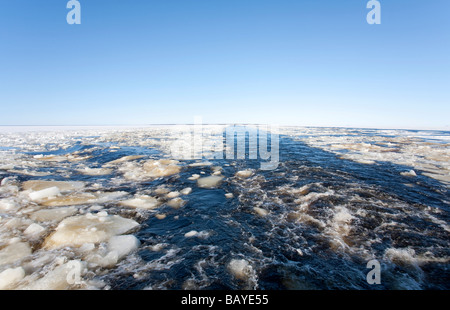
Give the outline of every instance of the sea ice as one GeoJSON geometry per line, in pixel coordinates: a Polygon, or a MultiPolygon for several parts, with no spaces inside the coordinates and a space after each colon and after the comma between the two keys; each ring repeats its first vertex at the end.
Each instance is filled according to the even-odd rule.
{"type": "Polygon", "coordinates": [[[207,177],[199,178],[197,181],[197,185],[202,188],[213,188],[218,187],[221,182],[223,179],[223,177],[217,176],[209,176],[207,177]]]}
{"type": "Polygon", "coordinates": [[[14,285],[25,277],[25,272],[23,268],[21,267],[16,267],[18,268],[13,268],[7,269],[0,273],[0,290],[10,289],[14,287],[14,285]]]}
{"type": "Polygon", "coordinates": [[[172,199],[167,202],[167,205],[175,209],[178,209],[183,206],[186,202],[181,198],[177,197],[172,199]]]}
{"type": "Polygon", "coordinates": [[[42,222],[54,221],[56,222],[60,221],[66,217],[74,215],[77,211],[78,210],[74,207],[60,207],[62,208],[46,209],[42,209],[31,213],[30,218],[35,221],[42,222]]]}
{"type": "Polygon", "coordinates": [[[44,247],[50,249],[58,248],[66,246],[73,246],[78,247],[86,243],[97,243],[106,241],[114,236],[126,233],[138,226],[139,224],[133,220],[124,218],[117,215],[100,216],[89,213],[85,215],[77,216],[64,219],[57,227],[54,233],[47,237],[44,243],[44,247]]]}
{"type": "Polygon", "coordinates": [[[92,168],[86,167],[86,168],[78,170],[81,173],[85,175],[94,176],[98,176],[111,174],[113,171],[113,169],[105,168],[92,168]]]}
{"type": "Polygon", "coordinates": [[[194,236],[198,235],[198,232],[194,230],[190,231],[186,233],[185,233],[184,237],[188,238],[192,237],[196,237],[194,236]]]}
{"type": "Polygon", "coordinates": [[[188,195],[192,192],[192,188],[188,187],[186,188],[185,188],[179,192],[183,195],[188,195]]]}
{"type": "Polygon", "coordinates": [[[56,187],[51,187],[29,193],[29,198],[33,201],[39,201],[43,199],[47,199],[49,198],[58,196],[60,194],[60,190],[59,188],[55,186],[56,187]]]}
{"type": "Polygon", "coordinates": [[[84,184],[83,182],[73,181],[47,181],[35,180],[31,180],[23,183],[22,186],[23,190],[41,191],[42,190],[54,187],[56,187],[62,192],[72,191],[77,190],[84,188],[84,184]]]}
{"type": "Polygon", "coordinates": [[[120,205],[133,208],[144,209],[153,209],[157,207],[161,204],[157,198],[145,195],[141,195],[131,199],[125,200],[120,202],[120,205]]]}
{"type": "Polygon", "coordinates": [[[28,285],[21,287],[18,289],[37,290],[66,290],[71,288],[74,283],[71,283],[73,280],[75,283],[77,275],[80,279],[81,282],[81,276],[83,275],[85,270],[84,265],[81,261],[77,260],[73,260],[58,266],[53,269],[46,274],[41,278],[28,284],[28,285]],[[78,271],[77,269],[76,266],[80,266],[78,271]],[[75,273],[79,272],[79,274],[75,273]]]}
{"type": "Polygon", "coordinates": [[[17,242],[10,244],[0,250],[0,265],[4,265],[12,263],[17,261],[31,254],[33,252],[28,244],[29,243],[21,242],[17,242]]]}
{"type": "Polygon", "coordinates": [[[24,232],[25,235],[30,238],[35,238],[40,236],[46,229],[40,225],[35,223],[34,223],[30,225],[29,225],[27,229],[24,232]]]}
{"type": "Polygon", "coordinates": [[[162,159],[160,160],[149,160],[144,163],[143,167],[149,177],[154,177],[154,178],[170,176],[176,174],[180,173],[181,167],[177,165],[179,162],[174,160],[162,159]]]}
{"type": "Polygon", "coordinates": [[[125,156],[120,158],[116,160],[111,161],[105,164],[104,166],[107,167],[111,165],[114,165],[130,161],[142,158],[145,157],[142,155],[133,155],[129,156],[125,156]]]}
{"type": "Polygon", "coordinates": [[[10,198],[5,198],[7,199],[0,199],[0,210],[6,211],[10,211],[18,208],[19,206],[16,202],[16,201],[10,198]]]}
{"type": "Polygon", "coordinates": [[[180,196],[181,193],[177,191],[171,191],[173,192],[170,192],[165,196],[170,199],[172,198],[175,198],[179,196],[180,196]]]}
{"type": "Polygon", "coordinates": [[[253,208],[253,209],[256,213],[257,214],[262,217],[264,217],[268,215],[269,213],[268,211],[262,208],[256,207],[253,208]]]}
{"type": "Polygon", "coordinates": [[[239,171],[234,175],[237,177],[243,179],[251,177],[254,173],[252,170],[241,170],[243,171],[239,171]]]}

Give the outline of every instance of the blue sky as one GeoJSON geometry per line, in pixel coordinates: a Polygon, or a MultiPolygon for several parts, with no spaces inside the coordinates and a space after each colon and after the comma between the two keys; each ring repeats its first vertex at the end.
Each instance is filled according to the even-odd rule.
{"type": "Polygon", "coordinates": [[[386,128],[450,128],[450,0],[381,0],[382,25],[369,25],[366,21],[366,0],[333,0],[311,1],[289,0],[81,0],[81,25],[67,25],[66,0],[0,0],[0,125],[132,125],[162,123],[192,123],[196,115],[202,116],[204,123],[252,123],[309,126],[381,127],[386,128]]]}

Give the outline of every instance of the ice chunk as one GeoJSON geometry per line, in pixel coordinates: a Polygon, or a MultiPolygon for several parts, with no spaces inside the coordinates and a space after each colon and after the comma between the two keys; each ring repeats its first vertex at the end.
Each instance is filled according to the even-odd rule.
{"type": "Polygon", "coordinates": [[[135,237],[131,235],[127,235],[123,236],[117,236],[111,237],[106,246],[102,245],[97,251],[88,252],[84,259],[88,262],[97,266],[108,267],[112,267],[117,264],[120,260],[138,248],[140,244],[139,240],[135,237]]]}
{"type": "Polygon", "coordinates": [[[119,260],[126,256],[137,249],[139,247],[140,243],[138,239],[135,236],[131,235],[125,235],[121,236],[115,236],[111,238],[110,239],[108,243],[108,250],[116,252],[118,255],[119,260]]]}
{"type": "Polygon", "coordinates": [[[238,171],[235,175],[236,177],[244,179],[247,178],[251,177],[254,173],[252,170],[241,170],[243,171],[238,171]]]}
{"type": "Polygon", "coordinates": [[[183,195],[188,195],[192,192],[192,188],[188,187],[189,188],[185,188],[179,192],[183,195]]]}
{"type": "Polygon", "coordinates": [[[167,202],[167,205],[175,209],[177,209],[183,206],[186,202],[182,199],[178,197],[179,198],[176,198],[172,199],[167,202]]]}
{"type": "Polygon", "coordinates": [[[52,207],[70,206],[77,205],[81,205],[89,203],[93,203],[97,201],[98,196],[91,193],[74,193],[76,194],[71,194],[54,198],[52,198],[43,202],[41,202],[41,205],[52,207]]]}
{"type": "Polygon", "coordinates": [[[235,196],[231,193],[226,193],[225,196],[227,199],[230,199],[234,197],[235,196]]]}
{"type": "Polygon", "coordinates": [[[253,271],[252,267],[247,260],[241,259],[232,259],[228,265],[228,269],[231,274],[236,278],[243,281],[248,280],[250,276],[251,276],[253,271]]]}
{"type": "Polygon", "coordinates": [[[179,196],[180,196],[180,192],[176,191],[171,191],[173,192],[170,192],[165,196],[170,199],[171,198],[175,198],[179,196]]]}
{"type": "Polygon", "coordinates": [[[57,230],[45,239],[44,247],[50,249],[58,248],[66,246],[73,246],[78,247],[86,243],[96,243],[103,242],[116,235],[120,235],[128,232],[138,226],[139,224],[133,220],[124,218],[117,215],[100,216],[89,213],[84,215],[67,218],[60,223],[56,229],[57,230]]]}
{"type": "Polygon", "coordinates": [[[400,174],[403,176],[413,177],[417,176],[416,172],[414,170],[410,170],[410,171],[401,172],[400,174]]]}
{"type": "Polygon", "coordinates": [[[118,192],[107,192],[85,193],[76,193],[58,197],[41,202],[42,205],[46,206],[55,207],[70,206],[87,204],[100,203],[105,203],[116,200],[128,194],[127,192],[120,191],[118,192]]]}
{"type": "Polygon", "coordinates": [[[94,176],[98,176],[111,174],[113,171],[113,169],[105,168],[92,168],[86,167],[86,168],[78,170],[81,173],[85,175],[94,176]]]}
{"type": "Polygon", "coordinates": [[[198,232],[194,230],[190,231],[186,233],[185,233],[184,237],[188,238],[197,236],[198,234],[198,232]]]}
{"type": "Polygon", "coordinates": [[[24,229],[34,222],[32,222],[28,219],[24,218],[20,218],[14,217],[16,218],[12,218],[5,223],[4,226],[6,228],[13,229],[11,230],[18,229],[24,229]]]}
{"type": "Polygon", "coordinates": [[[196,180],[200,178],[200,175],[198,174],[193,174],[192,176],[187,179],[190,180],[196,180]]]}
{"type": "Polygon", "coordinates": [[[262,208],[256,207],[255,207],[252,209],[256,212],[255,213],[262,217],[264,217],[268,215],[269,213],[268,211],[262,208]]]}
{"type": "Polygon", "coordinates": [[[56,187],[62,192],[78,190],[82,189],[85,186],[83,182],[73,181],[48,181],[34,180],[30,180],[32,181],[27,181],[22,184],[22,188],[25,190],[39,191],[53,187],[56,187]]]}
{"type": "Polygon", "coordinates": [[[165,214],[156,214],[155,217],[160,220],[165,219],[167,215],[165,214]]]}
{"type": "Polygon", "coordinates": [[[163,186],[158,186],[160,187],[157,187],[154,191],[155,194],[159,195],[163,195],[169,193],[170,191],[169,189],[163,186]]]}
{"type": "Polygon", "coordinates": [[[160,160],[149,160],[144,163],[143,167],[149,177],[154,177],[154,178],[170,176],[176,174],[180,173],[181,167],[177,165],[179,162],[175,160],[162,159],[160,160]]]}
{"type": "Polygon", "coordinates": [[[45,228],[38,224],[34,223],[33,222],[24,232],[24,234],[28,237],[37,237],[45,231],[45,228]]]}
{"type": "Polygon", "coordinates": [[[0,250],[0,265],[3,265],[12,263],[17,261],[31,254],[33,252],[28,244],[29,243],[21,242],[17,242],[9,245],[0,250]]]}
{"type": "Polygon", "coordinates": [[[197,180],[197,185],[202,188],[214,188],[219,186],[223,179],[223,177],[217,176],[207,176],[209,177],[204,177],[197,180]]]}
{"type": "Polygon", "coordinates": [[[10,211],[18,208],[19,206],[15,200],[8,198],[6,199],[0,199],[0,210],[6,211],[10,211]]]}
{"type": "Polygon", "coordinates": [[[138,159],[145,157],[142,155],[132,155],[130,156],[125,156],[120,158],[116,160],[111,161],[105,164],[105,166],[113,165],[138,159]]]}
{"type": "Polygon", "coordinates": [[[51,187],[47,188],[37,191],[29,193],[29,198],[34,201],[39,201],[43,199],[57,196],[61,193],[60,192],[59,188],[55,186],[56,187],[51,187]]]}
{"type": "Polygon", "coordinates": [[[22,267],[18,267],[13,269],[14,268],[7,269],[0,273],[0,290],[10,289],[14,287],[14,285],[25,277],[25,272],[23,268],[22,267]]]}
{"type": "Polygon", "coordinates": [[[204,239],[208,238],[211,234],[211,232],[207,231],[202,231],[200,232],[193,230],[186,233],[185,233],[184,237],[188,238],[197,237],[203,239],[204,239]]]}
{"type": "Polygon", "coordinates": [[[142,196],[136,196],[138,197],[131,199],[122,201],[119,203],[123,206],[134,208],[143,209],[153,209],[159,206],[160,204],[159,200],[156,198],[150,196],[144,195],[140,195],[142,196]]]}
{"type": "Polygon", "coordinates": [[[40,210],[33,212],[30,216],[31,219],[39,222],[56,221],[56,222],[60,221],[66,217],[74,215],[77,211],[78,210],[74,207],[61,207],[63,208],[50,209],[46,209],[40,210]]]}
{"type": "Polygon", "coordinates": [[[210,162],[199,162],[195,163],[189,164],[189,167],[197,167],[210,166],[213,164],[210,162]]]}
{"type": "Polygon", "coordinates": [[[81,277],[84,273],[85,269],[84,265],[81,261],[77,260],[73,260],[58,266],[52,270],[48,272],[45,276],[35,281],[24,287],[20,287],[21,289],[36,290],[65,290],[70,289],[73,285],[77,284],[81,284],[81,277]]]}

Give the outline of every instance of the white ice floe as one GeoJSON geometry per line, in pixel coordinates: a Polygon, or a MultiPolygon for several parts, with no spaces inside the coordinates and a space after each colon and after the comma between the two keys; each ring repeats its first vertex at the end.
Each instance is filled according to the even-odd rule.
{"type": "Polygon", "coordinates": [[[251,177],[254,173],[252,170],[244,170],[236,172],[235,176],[239,178],[244,179],[251,177]]]}
{"type": "Polygon", "coordinates": [[[121,259],[128,255],[130,253],[134,251],[139,247],[140,243],[138,239],[135,236],[131,235],[124,235],[122,236],[117,236],[111,237],[108,243],[108,247],[109,251],[113,251],[117,253],[118,254],[118,258],[121,259]]]}
{"type": "Polygon", "coordinates": [[[110,238],[106,245],[102,246],[97,249],[95,247],[92,243],[84,244],[80,249],[87,253],[86,254],[84,259],[93,266],[110,267],[115,266],[120,260],[127,256],[139,248],[140,244],[139,240],[135,236],[131,235],[124,235],[122,236],[114,236],[110,238]]]}
{"type": "Polygon", "coordinates": [[[165,196],[170,199],[172,198],[175,198],[181,195],[182,194],[178,191],[173,191],[171,192],[170,192],[165,196]]]}
{"type": "Polygon", "coordinates": [[[4,199],[0,199],[0,210],[7,211],[15,210],[15,209],[19,208],[19,205],[14,199],[10,198],[6,198],[4,199]]]}
{"type": "Polygon", "coordinates": [[[89,213],[85,215],[70,217],[62,221],[57,227],[54,233],[47,237],[44,243],[44,247],[50,249],[58,248],[66,246],[71,246],[78,247],[86,243],[97,243],[106,241],[114,236],[124,234],[137,227],[139,224],[133,220],[124,218],[117,215],[100,216],[89,213]]]}
{"type": "MultiPolygon", "coordinates": [[[[42,277],[34,281],[30,281],[28,284],[18,287],[19,289],[30,290],[66,290],[71,288],[76,285],[80,285],[84,284],[82,278],[86,271],[84,263],[79,260],[72,260],[57,266],[53,269],[48,272],[42,277]]],[[[27,278],[23,279],[26,280],[27,278]]]]}
{"type": "Polygon", "coordinates": [[[257,215],[262,216],[260,217],[264,217],[268,215],[269,213],[270,212],[262,208],[256,207],[253,208],[253,209],[257,215]]]}
{"type": "Polygon", "coordinates": [[[36,238],[46,231],[46,229],[40,225],[35,223],[33,223],[24,231],[24,235],[25,235],[30,238],[36,238]]]}
{"type": "Polygon", "coordinates": [[[85,175],[94,176],[98,176],[111,174],[113,171],[113,169],[107,168],[92,168],[86,167],[83,169],[77,170],[81,173],[85,175]]]}
{"type": "Polygon", "coordinates": [[[40,202],[40,204],[45,206],[52,207],[74,206],[76,205],[93,204],[106,203],[111,202],[128,195],[128,192],[119,191],[117,192],[94,192],[92,193],[88,192],[78,193],[74,193],[66,195],[48,199],[40,202]]]}
{"type": "Polygon", "coordinates": [[[146,209],[148,210],[156,208],[161,204],[159,200],[157,198],[145,195],[141,195],[134,198],[126,200],[120,202],[120,205],[127,207],[134,208],[142,209],[146,209]]]}
{"type": "Polygon", "coordinates": [[[182,198],[178,197],[172,199],[167,202],[167,205],[175,209],[178,209],[183,206],[186,202],[182,198]]]}
{"type": "Polygon", "coordinates": [[[179,192],[183,195],[188,195],[192,192],[192,188],[188,187],[183,189],[179,192]]]}
{"type": "Polygon", "coordinates": [[[39,191],[50,188],[57,187],[61,192],[65,192],[79,190],[83,189],[85,185],[83,182],[73,181],[50,181],[34,180],[30,180],[32,181],[27,181],[22,184],[22,187],[24,190],[39,191]]]}
{"type": "Polygon", "coordinates": [[[34,212],[30,214],[30,218],[35,221],[42,222],[58,222],[65,218],[69,216],[71,216],[77,213],[77,209],[74,207],[62,207],[60,208],[42,209],[34,212]]]}
{"type": "Polygon", "coordinates": [[[401,172],[400,174],[404,176],[413,177],[417,176],[416,172],[414,170],[410,170],[410,171],[401,172]]]}
{"type": "Polygon", "coordinates": [[[58,187],[54,186],[55,187],[51,187],[29,193],[29,198],[33,201],[39,201],[45,199],[54,198],[60,194],[60,190],[58,187]]]}
{"type": "Polygon", "coordinates": [[[138,181],[158,178],[171,176],[177,174],[181,171],[181,168],[178,161],[166,159],[162,159],[160,160],[148,160],[143,163],[127,162],[118,168],[119,172],[122,172],[124,177],[129,180],[138,181]]]}
{"type": "Polygon", "coordinates": [[[174,160],[162,159],[160,160],[148,160],[148,161],[144,163],[143,167],[146,172],[148,176],[157,178],[158,177],[164,177],[172,175],[177,174],[180,172],[181,168],[178,164],[179,162],[174,160]]]}
{"type": "Polygon", "coordinates": [[[21,267],[16,267],[18,268],[13,268],[7,269],[0,273],[0,290],[4,290],[14,288],[15,285],[21,280],[25,277],[25,272],[23,268],[21,267]]]}
{"type": "Polygon", "coordinates": [[[112,165],[115,165],[130,161],[131,161],[145,157],[142,155],[131,155],[129,156],[125,156],[120,158],[116,160],[110,161],[103,166],[108,167],[112,165]]]}
{"type": "Polygon", "coordinates": [[[219,186],[223,179],[223,177],[219,176],[210,176],[206,177],[200,178],[197,180],[197,185],[202,188],[214,188],[219,186]]]}
{"type": "Polygon", "coordinates": [[[193,230],[191,231],[190,231],[184,234],[186,235],[183,235],[187,238],[189,238],[194,237],[198,235],[198,231],[193,230]]]}
{"type": "Polygon", "coordinates": [[[25,257],[26,257],[32,253],[31,247],[25,242],[17,242],[10,244],[0,250],[0,266],[10,264],[14,262],[18,261],[25,257]]]}
{"type": "Polygon", "coordinates": [[[198,174],[193,174],[192,176],[187,179],[190,180],[196,180],[200,178],[200,175],[198,174]]]}

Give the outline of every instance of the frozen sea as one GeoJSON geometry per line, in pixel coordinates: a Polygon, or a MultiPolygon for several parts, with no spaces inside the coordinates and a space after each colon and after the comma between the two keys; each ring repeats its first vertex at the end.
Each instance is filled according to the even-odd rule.
{"type": "MultiPolygon", "coordinates": [[[[279,142],[277,167],[271,171],[261,169],[262,158],[251,158],[252,150],[248,148],[243,159],[216,156],[221,150],[209,148],[199,157],[189,159],[173,157],[173,143],[189,141],[185,126],[166,126],[137,127],[1,127],[0,135],[0,289],[254,289],[450,289],[450,194],[450,131],[280,127],[269,131],[279,142]],[[381,267],[381,284],[367,283],[367,262],[377,259],[381,267]]],[[[212,135],[201,135],[202,145],[215,146],[225,143],[227,126],[203,126],[212,135]]],[[[250,138],[249,134],[236,137],[236,142],[250,138]]],[[[240,126],[252,133],[254,126],[240,126]]]]}

